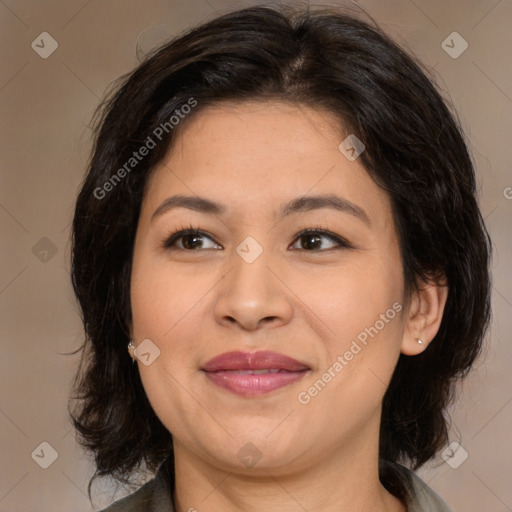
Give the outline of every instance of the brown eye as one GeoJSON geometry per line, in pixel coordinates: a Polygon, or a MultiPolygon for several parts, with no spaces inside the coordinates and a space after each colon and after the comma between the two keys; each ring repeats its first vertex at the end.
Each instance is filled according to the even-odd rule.
{"type": "Polygon", "coordinates": [[[218,246],[211,238],[201,231],[195,230],[182,230],[175,233],[163,244],[166,249],[174,249],[190,251],[194,250],[207,248],[208,249],[216,247],[203,247],[203,239],[208,239],[212,241],[215,246],[218,246]]]}
{"type": "Polygon", "coordinates": [[[317,252],[323,250],[335,249],[341,247],[350,248],[351,246],[347,241],[340,237],[324,230],[312,229],[308,229],[301,232],[297,237],[297,241],[300,241],[300,249],[312,252],[317,252]],[[322,247],[323,239],[328,239],[334,244],[330,247],[322,247]]]}

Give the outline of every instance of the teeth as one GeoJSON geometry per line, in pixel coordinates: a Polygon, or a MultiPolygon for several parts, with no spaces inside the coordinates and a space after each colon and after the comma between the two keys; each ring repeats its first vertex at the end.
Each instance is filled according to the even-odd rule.
{"type": "Polygon", "coordinates": [[[233,373],[240,374],[238,375],[243,375],[256,374],[254,375],[273,373],[277,373],[281,370],[277,369],[262,369],[258,370],[229,370],[233,373]]]}

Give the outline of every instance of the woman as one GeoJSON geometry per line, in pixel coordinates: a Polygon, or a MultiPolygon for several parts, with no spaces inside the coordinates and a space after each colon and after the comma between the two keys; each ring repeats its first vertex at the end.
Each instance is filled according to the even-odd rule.
{"type": "Polygon", "coordinates": [[[475,173],[460,129],[438,92],[416,63],[379,30],[351,16],[331,11],[300,12],[252,7],[225,15],[194,29],[161,47],[126,78],[104,106],[90,167],[78,197],[73,228],[73,285],[81,306],[87,338],[75,386],[80,404],[71,414],[83,446],[94,452],[97,468],[94,478],[109,475],[124,483],[143,465],[154,478],[106,511],[349,511],[448,511],[450,507],[403,464],[418,469],[449,443],[445,412],[456,381],[467,373],[478,355],[489,320],[489,240],[475,198],[475,173]]]}

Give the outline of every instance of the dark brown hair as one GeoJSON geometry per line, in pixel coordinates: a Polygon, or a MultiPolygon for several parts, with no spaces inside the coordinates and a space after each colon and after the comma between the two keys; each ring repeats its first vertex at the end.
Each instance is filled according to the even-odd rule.
{"type": "Polygon", "coordinates": [[[73,228],[72,283],[81,308],[86,335],[81,365],[74,384],[78,405],[71,414],[82,445],[94,453],[97,469],[89,484],[98,476],[109,475],[124,483],[142,463],[153,472],[172,451],[172,437],[153,411],[143,389],[138,371],[127,354],[131,316],[129,295],[132,252],[144,187],[154,166],[163,159],[182,125],[201,109],[218,102],[275,99],[321,107],[336,115],[347,129],[365,143],[366,149],[359,157],[373,180],[389,193],[400,244],[406,293],[415,288],[418,278],[447,282],[449,293],[440,330],[424,352],[416,357],[401,356],[384,399],[380,438],[380,456],[382,460],[410,462],[415,469],[433,457],[447,441],[447,421],[444,414],[456,382],[468,372],[480,352],[490,313],[489,238],[476,201],[475,174],[460,127],[431,80],[416,62],[377,28],[350,15],[327,10],[292,12],[260,7],[231,12],[193,29],[161,47],[124,78],[101,107],[92,158],[76,204],[73,228]],[[152,135],[161,134],[156,147],[114,181],[112,177],[152,135]],[[174,128],[169,120],[194,99],[194,110],[174,128]]]}

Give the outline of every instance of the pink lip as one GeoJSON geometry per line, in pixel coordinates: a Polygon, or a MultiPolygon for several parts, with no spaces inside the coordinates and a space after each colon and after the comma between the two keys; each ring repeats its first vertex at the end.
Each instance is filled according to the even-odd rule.
{"type": "Polygon", "coordinates": [[[233,351],[216,356],[207,362],[202,368],[204,371],[211,372],[222,370],[248,370],[271,369],[278,369],[292,372],[310,369],[307,365],[297,360],[279,353],[269,351],[249,352],[233,351]]]}
{"type": "Polygon", "coordinates": [[[202,368],[208,378],[215,384],[236,394],[244,396],[255,396],[270,392],[274,390],[290,384],[302,378],[310,369],[307,365],[285,355],[269,351],[263,351],[252,353],[236,351],[222,354],[208,361],[202,368]],[[277,372],[260,374],[244,373],[253,370],[278,370],[277,372]]]}

